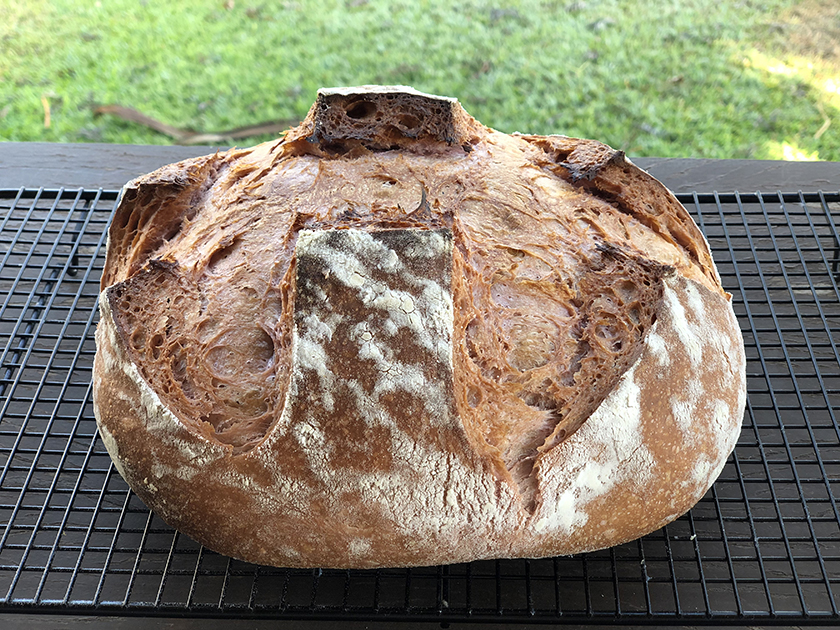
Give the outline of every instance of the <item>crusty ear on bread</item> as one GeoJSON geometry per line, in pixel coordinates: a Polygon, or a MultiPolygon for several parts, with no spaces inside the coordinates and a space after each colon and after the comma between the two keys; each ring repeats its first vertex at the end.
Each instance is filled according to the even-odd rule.
{"type": "Polygon", "coordinates": [[[170,165],[127,184],[112,222],[102,285],[94,378],[94,406],[100,433],[119,471],[139,497],[167,522],[212,549],[248,561],[279,566],[360,568],[426,565],[505,557],[538,557],[599,549],[637,538],[675,519],[693,506],[713,484],[738,438],[745,401],[745,359],[740,330],[703,236],[685,209],[665,187],[604,144],[559,136],[506,135],[480,125],[453,99],[429,96],[403,86],[322,89],[306,120],[278,141],[170,165]]]}

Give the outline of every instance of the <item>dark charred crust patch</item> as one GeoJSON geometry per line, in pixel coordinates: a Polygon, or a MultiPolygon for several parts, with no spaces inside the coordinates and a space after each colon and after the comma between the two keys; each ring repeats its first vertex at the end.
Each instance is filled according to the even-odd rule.
{"type": "Polygon", "coordinates": [[[431,199],[424,184],[420,183],[421,198],[416,207],[407,211],[398,207],[396,211],[391,210],[389,214],[348,206],[333,218],[317,220],[310,215],[296,214],[290,232],[296,234],[302,229],[316,230],[345,229],[350,227],[374,231],[407,230],[453,230],[455,221],[453,210],[437,208],[437,200],[431,199]]]}
{"type": "Polygon", "coordinates": [[[563,176],[574,184],[592,181],[610,165],[625,163],[625,153],[593,140],[584,140],[562,136],[526,136],[520,136],[534,146],[542,150],[549,159],[551,163],[564,169],[563,176]]]}
{"type": "Polygon", "coordinates": [[[459,124],[459,119],[466,117],[455,100],[411,91],[401,91],[388,88],[362,88],[353,91],[335,90],[321,91],[306,121],[296,130],[291,131],[287,139],[294,142],[304,138],[310,145],[316,145],[325,156],[353,157],[371,151],[410,150],[423,146],[424,152],[434,145],[459,148],[466,154],[472,149],[471,140],[463,124],[459,124]]]}
{"type": "Polygon", "coordinates": [[[599,175],[606,166],[623,162],[625,158],[625,153],[596,142],[587,142],[580,145],[559,165],[567,170],[572,183],[577,183],[583,180],[592,181],[599,175]]]}
{"type": "MultiPolygon", "coordinates": [[[[620,183],[616,183],[613,178],[597,178],[591,183],[585,184],[586,190],[592,195],[608,203],[623,213],[634,218],[640,223],[686,252],[689,258],[702,269],[707,277],[715,281],[711,256],[699,231],[688,214],[674,198],[665,190],[653,190],[647,199],[642,200],[634,198],[635,193],[628,195],[626,187],[620,183]]],[[[620,176],[628,176],[635,181],[637,177],[621,169],[620,176]]]]}
{"type": "Polygon", "coordinates": [[[399,138],[415,139],[427,137],[450,145],[458,139],[453,124],[452,102],[448,100],[410,94],[384,94],[370,93],[353,95],[333,94],[320,94],[315,105],[315,127],[309,140],[323,146],[347,140],[361,140],[371,149],[388,150],[399,138]]]}
{"type": "MultiPolygon", "coordinates": [[[[645,275],[651,274],[653,278],[662,279],[672,276],[676,272],[675,268],[670,265],[664,264],[639,256],[631,256],[630,253],[623,248],[605,241],[601,241],[595,244],[596,251],[603,255],[603,260],[626,261],[631,259],[643,269],[645,270],[645,275]]],[[[596,267],[601,268],[596,262],[596,267]]]]}

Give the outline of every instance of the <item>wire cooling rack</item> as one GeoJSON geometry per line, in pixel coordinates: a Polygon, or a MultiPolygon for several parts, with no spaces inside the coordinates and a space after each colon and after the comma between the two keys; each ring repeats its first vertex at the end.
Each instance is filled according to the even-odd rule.
{"type": "Polygon", "coordinates": [[[113,466],[96,432],[91,403],[91,382],[99,275],[102,268],[107,225],[117,198],[116,190],[0,190],[0,562],[0,612],[42,612],[333,619],[669,624],[684,623],[837,623],[840,619],[840,354],[840,193],[681,194],[708,239],[744,332],[749,394],[742,435],[718,482],[690,513],[643,539],[601,552],[553,559],[488,561],[432,568],[375,571],[289,570],[252,565],[220,556],[167,527],[131,493],[113,466]]]}

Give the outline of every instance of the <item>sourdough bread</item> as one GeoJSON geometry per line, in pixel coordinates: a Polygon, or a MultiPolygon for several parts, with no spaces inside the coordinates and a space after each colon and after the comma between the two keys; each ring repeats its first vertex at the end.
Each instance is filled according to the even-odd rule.
{"type": "Polygon", "coordinates": [[[127,184],[112,221],[102,285],[94,377],[94,407],[101,436],[119,471],[139,497],[168,523],[212,549],[248,561],[279,566],[360,568],[426,565],[505,557],[539,557],[599,549],[641,537],[687,512],[713,484],[738,438],[745,401],[745,359],[740,330],[702,234],[674,195],[616,151],[598,142],[555,136],[506,135],[480,125],[453,99],[426,95],[402,86],[322,90],[307,118],[278,141],[201,157],[165,167],[127,184]]]}

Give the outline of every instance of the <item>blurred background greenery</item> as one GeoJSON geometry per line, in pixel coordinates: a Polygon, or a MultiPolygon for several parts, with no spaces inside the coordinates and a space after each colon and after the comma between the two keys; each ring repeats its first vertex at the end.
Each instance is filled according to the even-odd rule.
{"type": "MultiPolygon", "coordinates": [[[[294,122],[304,117],[319,87],[371,83],[412,85],[421,91],[458,97],[468,111],[485,124],[507,132],[556,133],[598,139],[637,156],[840,160],[840,2],[836,0],[598,0],[578,1],[496,0],[411,0],[301,0],[282,2],[263,0],[0,0],[0,140],[166,144],[174,140],[139,124],[94,112],[96,106],[119,103],[179,128],[212,132],[274,120],[294,122]]],[[[237,141],[244,146],[273,136],[265,134],[237,141]]]]}

